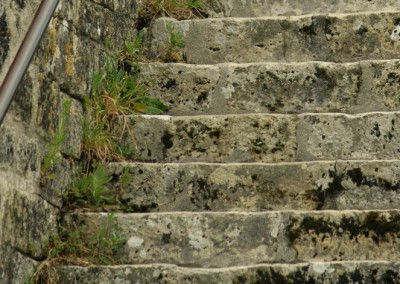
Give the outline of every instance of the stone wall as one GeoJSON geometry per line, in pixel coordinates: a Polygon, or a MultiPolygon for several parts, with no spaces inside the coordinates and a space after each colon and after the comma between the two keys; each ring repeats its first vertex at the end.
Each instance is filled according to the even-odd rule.
{"type": "MultiPolygon", "coordinates": [[[[37,264],[46,257],[45,245],[50,235],[56,230],[57,216],[61,203],[61,194],[71,179],[71,174],[79,157],[82,131],[80,121],[83,110],[81,101],[90,91],[90,83],[93,72],[101,66],[106,54],[105,42],[108,37],[115,46],[119,46],[128,33],[134,34],[138,8],[137,0],[62,0],[18,91],[15,99],[0,129],[0,283],[22,283],[34,270],[37,264]],[[67,99],[72,100],[72,106],[67,141],[63,144],[62,161],[58,167],[59,172],[53,179],[41,179],[41,163],[47,147],[58,126],[63,103],[67,99]]],[[[39,4],[40,0],[1,0],[0,5],[0,81],[2,80],[39,4]]]]}

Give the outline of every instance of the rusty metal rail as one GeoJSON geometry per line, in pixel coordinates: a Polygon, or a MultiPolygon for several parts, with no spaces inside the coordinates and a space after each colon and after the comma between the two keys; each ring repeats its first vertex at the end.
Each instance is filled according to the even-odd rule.
{"type": "Polygon", "coordinates": [[[36,50],[43,35],[46,30],[49,23],[60,0],[42,0],[42,1],[38,9],[19,49],[0,87],[0,126],[4,118],[15,94],[16,90],[24,75],[36,50]]]}

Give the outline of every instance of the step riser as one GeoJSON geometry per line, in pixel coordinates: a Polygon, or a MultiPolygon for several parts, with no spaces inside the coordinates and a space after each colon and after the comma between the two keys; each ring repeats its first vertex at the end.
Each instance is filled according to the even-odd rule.
{"type": "Polygon", "coordinates": [[[312,0],[307,2],[295,0],[286,1],[274,0],[233,0],[217,1],[209,0],[204,2],[209,9],[210,16],[216,17],[220,16],[231,17],[257,17],[283,15],[298,15],[316,13],[336,13],[353,12],[366,11],[389,10],[400,10],[400,5],[398,1],[394,0],[384,1],[386,0],[368,1],[359,0],[353,1],[324,1],[312,0]]]}
{"type": "MultiPolygon", "coordinates": [[[[222,213],[202,214],[191,213],[147,214],[116,214],[118,222],[122,229],[121,233],[129,239],[122,256],[125,263],[135,264],[152,263],[166,263],[189,266],[204,267],[224,267],[275,262],[284,263],[318,261],[375,260],[395,261],[399,259],[400,255],[398,248],[400,244],[400,212],[396,211],[381,212],[347,211],[338,212],[331,211],[318,213],[312,212],[294,212],[243,214],[222,213]]],[[[98,226],[108,216],[104,214],[89,214],[77,216],[89,227],[98,226]]]]}
{"type": "Polygon", "coordinates": [[[209,114],[268,113],[336,112],[355,113],[373,111],[395,111],[400,109],[400,61],[366,61],[361,63],[343,64],[317,63],[295,64],[264,64],[242,65],[232,64],[212,66],[198,66],[178,64],[142,64],[141,69],[141,76],[144,83],[148,86],[150,94],[157,97],[171,105],[170,113],[176,115],[209,114]]]}
{"type": "Polygon", "coordinates": [[[396,262],[392,263],[385,263],[375,262],[361,263],[352,262],[350,263],[319,263],[287,265],[260,265],[252,267],[234,268],[222,270],[208,270],[188,269],[165,265],[157,265],[137,267],[133,266],[107,267],[90,267],[86,268],[70,267],[61,267],[58,271],[62,283],[69,284],[80,284],[91,283],[106,284],[115,282],[115,276],[118,275],[118,280],[124,283],[136,283],[140,278],[140,283],[185,283],[190,284],[194,283],[201,284],[216,283],[235,284],[240,283],[244,284],[257,283],[269,283],[273,284],[292,283],[352,283],[352,281],[358,281],[358,283],[393,283],[400,282],[400,276],[398,272],[400,269],[400,263],[396,262]]]}
{"type": "Polygon", "coordinates": [[[153,162],[282,162],[324,160],[338,160],[400,159],[400,129],[396,126],[400,118],[400,113],[373,113],[366,115],[351,116],[338,114],[272,115],[248,115],[181,117],[136,117],[132,130],[134,137],[131,141],[135,141],[138,152],[138,158],[142,161],[153,162]]]}
{"type": "Polygon", "coordinates": [[[400,207],[400,162],[325,162],[319,163],[280,164],[276,165],[257,164],[249,165],[244,164],[230,165],[200,164],[169,164],[165,165],[155,164],[109,164],[109,172],[115,177],[112,189],[119,193],[121,200],[134,212],[200,211],[254,211],[277,210],[305,210],[328,209],[342,210],[349,209],[395,209],[400,207]],[[121,176],[127,169],[132,178],[129,184],[123,184],[121,176]]]}
{"type": "Polygon", "coordinates": [[[155,54],[161,54],[168,49],[169,39],[167,29],[168,23],[175,27],[175,31],[183,33],[186,46],[183,51],[188,63],[209,64],[228,62],[244,63],[249,62],[299,62],[312,61],[351,62],[368,59],[392,59],[399,58],[400,50],[400,41],[391,39],[391,34],[396,28],[400,13],[378,13],[374,14],[355,14],[336,16],[313,16],[289,18],[217,19],[178,22],[168,19],[158,19],[152,29],[153,39],[151,43],[152,49],[155,54]]]}

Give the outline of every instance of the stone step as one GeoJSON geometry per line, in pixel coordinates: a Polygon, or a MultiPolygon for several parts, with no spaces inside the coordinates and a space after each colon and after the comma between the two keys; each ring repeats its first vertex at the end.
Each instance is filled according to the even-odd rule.
{"type": "MultiPolygon", "coordinates": [[[[117,257],[127,264],[166,263],[194,267],[224,267],[262,263],[285,263],[319,261],[375,260],[394,261],[399,259],[400,255],[398,248],[400,244],[400,211],[396,210],[386,211],[290,211],[251,213],[189,213],[181,212],[138,214],[114,214],[121,229],[121,234],[127,238],[127,242],[122,253],[117,257]]],[[[100,227],[108,217],[106,213],[82,213],[72,217],[80,224],[87,226],[89,230],[100,227]]]]}
{"type": "Polygon", "coordinates": [[[255,114],[231,115],[179,116],[133,116],[132,135],[127,142],[131,143],[136,147],[139,161],[147,162],[265,162],[263,163],[323,160],[339,160],[400,159],[400,130],[397,126],[400,116],[399,112],[382,112],[355,115],[335,114],[303,114],[299,115],[255,114]]]}
{"type": "Polygon", "coordinates": [[[287,163],[271,164],[204,164],[200,163],[178,164],[170,164],[116,163],[108,165],[109,172],[114,178],[110,190],[117,192],[122,202],[132,212],[200,211],[254,211],[277,210],[310,210],[331,209],[335,210],[358,209],[393,209],[400,208],[400,161],[333,161],[327,162],[287,163]],[[130,176],[129,182],[125,181],[127,172],[130,176]]]}
{"type": "Polygon", "coordinates": [[[168,26],[173,25],[175,33],[182,33],[184,37],[184,42],[186,46],[183,50],[187,63],[210,64],[229,62],[243,63],[250,62],[295,62],[314,61],[351,62],[369,59],[391,59],[400,58],[400,29],[399,25],[400,12],[376,12],[373,13],[339,14],[286,17],[240,18],[205,19],[181,21],[165,18],[158,19],[152,27],[151,49],[155,55],[164,54],[169,50],[170,44],[168,26]]]}
{"type": "Polygon", "coordinates": [[[61,284],[83,284],[96,283],[100,284],[119,283],[162,283],[166,284],[185,283],[189,284],[196,283],[200,284],[217,283],[231,284],[244,283],[268,283],[272,284],[293,283],[400,283],[400,277],[399,273],[400,267],[400,262],[368,261],[353,261],[349,262],[329,262],[325,263],[317,262],[293,264],[265,264],[217,269],[187,268],[164,264],[109,266],[95,266],[87,267],[65,266],[57,269],[61,284]],[[115,282],[116,278],[120,282],[115,282]]]}
{"type": "Polygon", "coordinates": [[[400,109],[400,60],[385,60],[383,61],[365,61],[354,63],[334,63],[316,62],[294,63],[229,64],[206,65],[172,64],[153,63],[141,65],[141,79],[148,87],[150,94],[157,97],[171,105],[170,114],[177,115],[255,113],[291,113],[314,112],[333,112],[356,113],[372,111],[395,111],[400,109]]]}
{"type": "Polygon", "coordinates": [[[282,1],[276,0],[225,0],[223,1],[207,0],[204,2],[208,12],[211,17],[256,17],[267,16],[290,15],[296,15],[322,13],[343,13],[367,11],[371,11],[384,10],[388,11],[393,10],[400,10],[400,3],[396,0],[381,0],[365,1],[361,0],[351,1],[347,0],[333,1],[326,1],[310,0],[306,2],[297,0],[282,1]]]}

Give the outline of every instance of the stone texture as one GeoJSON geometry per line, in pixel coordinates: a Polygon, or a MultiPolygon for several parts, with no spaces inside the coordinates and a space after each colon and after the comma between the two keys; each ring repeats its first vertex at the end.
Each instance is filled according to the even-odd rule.
{"type": "Polygon", "coordinates": [[[0,247],[0,259],[8,259],[7,263],[0,261],[0,284],[13,284],[28,283],[29,276],[32,276],[35,270],[39,263],[32,259],[9,247],[0,247]]]}
{"type": "Polygon", "coordinates": [[[241,116],[206,116],[180,117],[158,116],[138,116],[134,118],[134,124],[133,139],[137,146],[139,160],[147,161],[170,162],[172,161],[187,162],[199,161],[204,162],[267,162],[290,161],[294,160],[296,152],[296,127],[295,118],[290,116],[276,115],[245,115],[241,116]]]}
{"type": "Polygon", "coordinates": [[[284,15],[294,15],[326,13],[347,13],[351,12],[380,11],[386,10],[387,11],[400,9],[400,4],[395,0],[386,1],[384,0],[364,1],[360,0],[353,1],[343,0],[325,1],[311,0],[306,2],[297,0],[288,0],[284,1],[278,0],[227,0],[223,1],[213,0],[206,0],[205,3],[209,14],[213,17],[258,17],[284,15]]]}
{"type": "Polygon", "coordinates": [[[276,113],[331,112],[357,113],[371,111],[395,111],[399,109],[399,102],[398,85],[400,76],[399,69],[399,60],[391,61],[369,61],[341,64],[318,62],[294,63],[281,64],[271,63],[206,65],[168,64],[153,63],[141,65],[141,75],[143,82],[149,87],[149,93],[170,104],[169,113],[175,115],[245,113],[263,112],[276,113]]]}
{"type": "Polygon", "coordinates": [[[176,31],[183,34],[186,47],[182,51],[188,63],[207,64],[230,62],[244,63],[249,62],[301,62],[313,60],[339,62],[351,62],[369,59],[397,59],[400,49],[400,42],[391,39],[391,35],[397,24],[397,20],[400,16],[398,12],[378,12],[374,13],[345,14],[292,17],[236,18],[211,19],[184,21],[179,22],[169,19],[158,19],[152,27],[153,38],[151,43],[153,54],[162,54],[168,49],[169,39],[167,28],[168,24],[172,25],[176,31]]]}
{"type": "Polygon", "coordinates": [[[222,115],[188,116],[138,116],[134,118],[134,137],[132,142],[137,148],[139,161],[155,162],[281,162],[326,160],[385,160],[398,159],[400,155],[397,124],[399,112],[377,112],[355,115],[337,114],[333,113],[329,114],[276,115],[268,114],[222,115]]]}
{"type": "Polygon", "coordinates": [[[399,113],[370,113],[352,116],[331,114],[321,115],[303,115],[297,128],[298,147],[297,160],[303,160],[345,159],[399,159],[400,151],[397,140],[399,129],[396,124],[399,119],[399,113]]]}
{"type": "MultiPolygon", "coordinates": [[[[127,32],[134,29],[137,12],[137,1],[74,1],[64,0],[59,6],[20,86],[0,131],[0,283],[23,283],[38,263],[32,259],[43,260],[48,252],[45,245],[49,238],[56,230],[58,209],[61,205],[61,196],[76,169],[73,159],[80,158],[82,129],[81,122],[83,111],[81,101],[90,91],[92,73],[103,64],[106,52],[105,39],[113,35],[111,40],[120,46],[127,32]],[[72,100],[72,104],[67,131],[67,138],[62,148],[62,160],[49,175],[41,176],[41,163],[49,142],[58,128],[65,100],[72,100]]],[[[5,0],[0,2],[0,82],[4,77],[6,72],[39,5],[39,0],[30,1],[22,0],[5,0]]]]}
{"type": "MultiPolygon", "coordinates": [[[[186,213],[181,212],[177,213],[155,214],[116,214],[117,220],[122,229],[121,234],[127,238],[127,243],[121,256],[126,264],[155,263],[169,263],[194,267],[224,267],[264,262],[279,262],[294,261],[296,254],[294,249],[290,248],[286,238],[285,224],[289,222],[288,215],[276,213],[254,214],[226,214],[218,213],[206,214],[186,213]]],[[[89,228],[97,226],[106,218],[108,214],[79,215],[89,228]]]]}
{"type": "Polygon", "coordinates": [[[332,209],[336,210],[363,209],[395,209],[400,207],[400,163],[396,161],[356,161],[352,162],[339,161],[333,162],[262,164],[150,164],[137,163],[133,164],[117,163],[108,165],[110,174],[114,176],[112,188],[118,195],[122,203],[133,212],[213,211],[254,211],[277,210],[309,210],[332,209]],[[124,183],[123,179],[127,172],[130,176],[130,183],[124,183]]]}
{"type": "Polygon", "coordinates": [[[11,63],[13,58],[18,51],[18,47],[22,41],[24,35],[28,28],[34,14],[39,5],[40,1],[38,0],[25,1],[3,0],[0,6],[0,83],[5,76],[5,70],[7,70],[11,63]]]}
{"type": "Polygon", "coordinates": [[[37,179],[41,161],[40,153],[41,149],[39,145],[40,140],[32,136],[27,129],[17,124],[13,124],[8,118],[0,128],[1,133],[0,138],[0,169],[11,169],[22,176],[31,177],[37,179]]]}
{"type": "Polygon", "coordinates": [[[71,29],[76,33],[87,37],[104,45],[107,39],[116,48],[122,47],[128,33],[134,33],[138,14],[139,5],[137,0],[119,1],[110,1],[94,0],[96,1],[80,0],[76,1],[62,0],[58,10],[57,17],[62,20],[63,25],[71,29]]]}
{"type": "MultiPolygon", "coordinates": [[[[295,211],[244,213],[187,213],[181,212],[157,214],[116,214],[117,220],[122,229],[121,233],[128,239],[122,258],[126,264],[165,263],[198,267],[225,267],[258,263],[325,261],[372,260],[397,261],[400,256],[397,248],[400,241],[400,214],[397,209],[387,211],[295,211]]],[[[91,228],[97,227],[108,214],[92,214],[78,215],[91,228]]]]}
{"type": "Polygon", "coordinates": [[[55,233],[57,220],[56,219],[58,211],[53,206],[41,199],[38,195],[28,192],[29,188],[24,189],[24,182],[23,177],[8,174],[10,181],[3,181],[0,184],[1,193],[0,198],[0,220],[2,229],[0,232],[0,242],[29,256],[36,259],[44,259],[47,255],[47,251],[46,244],[50,236],[55,233]],[[21,182],[11,181],[19,178],[21,182]]]}
{"type": "Polygon", "coordinates": [[[274,265],[264,264],[242,267],[236,267],[220,269],[207,269],[183,268],[172,265],[163,265],[159,264],[149,265],[133,265],[106,267],[102,266],[84,267],[64,266],[58,270],[62,283],[69,284],[91,284],[95,283],[102,284],[106,284],[111,282],[116,284],[129,283],[161,283],[165,284],[182,283],[190,284],[195,283],[203,284],[210,283],[242,284],[261,283],[281,284],[286,283],[351,283],[355,282],[362,283],[396,283],[400,281],[400,277],[398,273],[400,266],[399,262],[391,262],[369,261],[367,262],[331,262],[323,263],[317,262],[293,264],[276,264],[274,265]]]}

